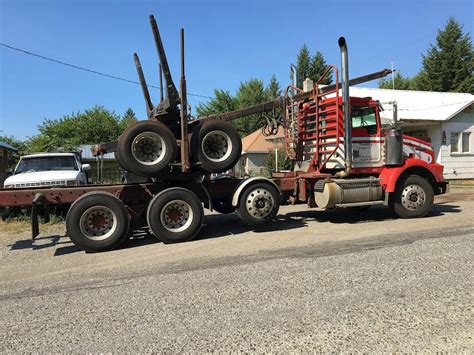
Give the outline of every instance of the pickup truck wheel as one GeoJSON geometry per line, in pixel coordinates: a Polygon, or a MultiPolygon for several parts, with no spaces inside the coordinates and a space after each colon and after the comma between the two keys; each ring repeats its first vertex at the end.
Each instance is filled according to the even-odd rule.
{"type": "Polygon", "coordinates": [[[216,120],[206,122],[199,127],[196,132],[192,134],[190,149],[191,157],[196,162],[201,162],[202,169],[208,172],[213,173],[223,172],[232,168],[240,159],[242,148],[242,144],[240,136],[233,126],[227,122],[216,120]]]}
{"type": "Polygon", "coordinates": [[[280,197],[276,188],[268,183],[258,183],[249,186],[242,192],[239,198],[239,203],[236,212],[240,219],[249,225],[259,225],[267,223],[274,219],[278,212],[280,204],[280,197]]]}
{"type": "Polygon", "coordinates": [[[204,214],[203,207],[198,197],[192,192],[183,188],[169,188],[157,194],[151,201],[148,207],[147,214],[147,219],[148,225],[155,237],[164,243],[177,243],[192,240],[200,231],[204,214]]]}
{"type": "Polygon", "coordinates": [[[176,140],[169,128],[159,122],[147,120],[149,121],[140,121],[126,129],[120,137],[117,144],[117,160],[124,169],[136,174],[143,176],[154,176],[169,165],[169,163],[176,159],[178,149],[176,140]]]}
{"type": "Polygon", "coordinates": [[[130,225],[130,217],[126,208],[122,201],[121,201],[109,193],[96,191],[84,194],[71,205],[66,217],[66,231],[72,242],[79,247],[87,251],[92,251],[96,252],[110,250],[115,248],[127,237],[130,225]]]}
{"type": "Polygon", "coordinates": [[[423,177],[416,175],[411,175],[398,185],[394,193],[393,200],[391,204],[394,211],[400,218],[414,218],[423,217],[427,215],[431,209],[434,199],[434,193],[431,184],[423,177]]]}

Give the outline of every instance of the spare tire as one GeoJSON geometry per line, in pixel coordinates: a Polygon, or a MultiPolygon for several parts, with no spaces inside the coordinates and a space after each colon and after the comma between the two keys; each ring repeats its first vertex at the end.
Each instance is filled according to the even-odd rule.
{"type": "Polygon", "coordinates": [[[154,176],[162,170],[166,168],[170,163],[176,159],[178,149],[176,140],[169,128],[159,122],[147,120],[138,122],[125,130],[118,140],[116,156],[118,162],[124,169],[141,176],[154,176]]]}
{"type": "Polygon", "coordinates": [[[210,173],[214,173],[223,172],[232,168],[236,165],[240,158],[242,149],[242,144],[240,136],[234,127],[226,121],[214,120],[203,123],[192,135],[190,147],[190,154],[194,162],[200,162],[201,168],[210,173]]]}

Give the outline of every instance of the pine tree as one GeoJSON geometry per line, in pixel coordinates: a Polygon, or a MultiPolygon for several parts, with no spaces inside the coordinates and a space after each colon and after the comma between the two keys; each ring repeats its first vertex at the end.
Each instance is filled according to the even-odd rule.
{"type": "Polygon", "coordinates": [[[463,27],[455,19],[450,18],[443,30],[439,30],[436,40],[436,45],[431,45],[427,52],[423,57],[423,65],[421,70],[418,75],[414,78],[414,88],[418,90],[474,93],[474,51],[469,33],[463,33],[463,27]]]}
{"type": "Polygon", "coordinates": [[[279,82],[277,80],[275,75],[273,74],[270,80],[270,82],[266,88],[267,93],[270,100],[275,99],[281,96],[282,90],[281,90],[279,82]]]}
{"type": "Polygon", "coordinates": [[[398,70],[394,75],[393,83],[391,77],[387,77],[382,79],[378,82],[378,87],[382,89],[391,89],[395,88],[395,90],[410,90],[412,87],[413,81],[411,78],[402,76],[398,70]]]}
{"type": "MultiPolygon", "coordinates": [[[[318,51],[314,56],[311,56],[308,46],[305,43],[300,50],[297,56],[296,62],[297,70],[297,85],[301,88],[305,79],[310,78],[315,84],[325,71],[328,66],[322,53],[318,51]]],[[[332,76],[330,73],[322,82],[322,84],[327,85],[331,84],[333,80],[332,76]]],[[[292,79],[291,75],[289,79],[292,79]]]]}
{"type": "MultiPolygon", "coordinates": [[[[315,84],[324,73],[327,70],[328,66],[322,53],[317,51],[315,55],[312,57],[310,65],[310,73],[309,77],[315,84]]],[[[325,85],[329,85],[333,82],[332,73],[332,69],[321,82],[321,84],[325,85]]]]}
{"type": "Polygon", "coordinates": [[[120,123],[120,127],[123,131],[124,130],[136,122],[137,122],[137,118],[135,113],[132,108],[128,108],[123,115],[121,120],[120,123]]]}

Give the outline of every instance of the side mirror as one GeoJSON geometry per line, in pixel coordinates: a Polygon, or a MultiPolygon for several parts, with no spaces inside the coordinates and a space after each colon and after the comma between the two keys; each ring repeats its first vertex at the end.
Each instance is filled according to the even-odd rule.
{"type": "Polygon", "coordinates": [[[90,164],[82,164],[82,170],[85,171],[90,171],[91,169],[91,168],[90,164]]]}

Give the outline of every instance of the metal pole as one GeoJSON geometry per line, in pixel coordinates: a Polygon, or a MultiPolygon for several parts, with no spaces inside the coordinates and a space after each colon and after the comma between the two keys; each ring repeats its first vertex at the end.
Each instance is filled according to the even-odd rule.
{"type": "Polygon", "coordinates": [[[160,102],[163,101],[164,97],[163,92],[163,71],[161,63],[159,63],[159,72],[160,94],[160,102]]]}
{"type": "Polygon", "coordinates": [[[180,144],[181,152],[181,158],[182,172],[185,173],[190,171],[189,152],[188,130],[187,109],[187,99],[186,84],[185,71],[184,48],[184,30],[182,27],[180,32],[181,52],[181,69],[180,90],[181,112],[181,146],[180,144]]]}

